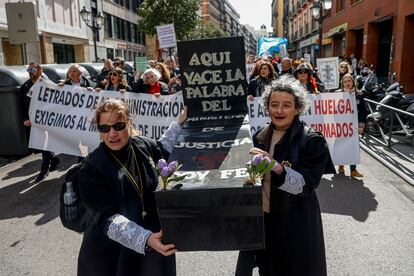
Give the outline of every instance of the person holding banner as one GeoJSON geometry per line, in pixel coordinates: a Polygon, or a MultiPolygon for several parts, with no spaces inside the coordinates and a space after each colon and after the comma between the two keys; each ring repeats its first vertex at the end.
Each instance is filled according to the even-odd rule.
{"type": "MultiPolygon", "coordinates": [[[[26,128],[26,132],[27,144],[29,144],[29,140],[31,129],[32,124],[29,117],[29,110],[31,98],[30,90],[34,83],[42,79],[43,70],[41,66],[33,62],[31,62],[28,67],[27,71],[29,75],[29,79],[20,87],[20,104],[23,115],[23,123],[26,128]]],[[[54,171],[57,167],[60,161],[53,152],[41,150],[32,150],[35,152],[42,152],[42,159],[41,166],[39,174],[35,177],[35,183],[42,181],[48,174],[48,172],[54,171]]]]}
{"type": "Polygon", "coordinates": [[[258,130],[253,137],[254,148],[250,149],[250,154],[268,157],[277,161],[272,170],[263,178],[263,205],[265,229],[265,249],[253,251],[240,251],[236,271],[236,276],[251,275],[252,266],[258,265],[260,275],[319,276],[327,275],[324,240],[320,208],[315,190],[318,186],[323,174],[335,173],[335,169],[331,159],[327,143],[321,134],[310,129],[299,119],[299,115],[304,111],[306,103],[305,97],[306,92],[302,85],[291,76],[285,75],[274,81],[263,93],[260,102],[267,111],[272,123],[258,130]]]}
{"type": "Polygon", "coordinates": [[[317,81],[313,76],[313,70],[309,67],[311,66],[301,62],[293,73],[294,77],[299,80],[302,85],[308,92],[312,94],[316,93],[317,94],[323,92],[324,92],[325,88],[323,84],[323,83],[317,81]]]}
{"type": "MultiPolygon", "coordinates": [[[[356,89],[356,84],[354,79],[350,73],[346,73],[342,78],[341,83],[341,88],[335,92],[347,92],[353,94],[355,94],[357,111],[358,113],[358,132],[361,136],[364,132],[365,124],[366,123],[367,111],[364,100],[364,94],[356,89]]],[[[363,175],[356,169],[356,165],[350,165],[350,177],[363,177],[363,175]]],[[[345,174],[345,169],[343,165],[339,165],[338,173],[345,174]]]]}
{"type": "Polygon", "coordinates": [[[131,92],[132,90],[128,83],[126,79],[124,79],[124,72],[121,68],[117,67],[112,69],[110,73],[108,75],[109,80],[106,86],[105,85],[105,90],[114,91],[124,91],[131,92]]]}
{"type": "Polygon", "coordinates": [[[259,75],[250,82],[248,88],[247,94],[250,96],[257,97],[261,96],[265,88],[265,86],[270,84],[275,78],[275,71],[273,66],[270,62],[264,61],[263,62],[262,61],[258,67],[258,69],[259,75]]]}
{"type": "Polygon", "coordinates": [[[108,276],[117,275],[166,276],[175,275],[175,246],[171,244],[162,244],[162,237],[156,205],[154,191],[158,185],[158,175],[155,164],[162,158],[167,159],[181,130],[181,125],[185,122],[187,115],[186,108],[180,113],[177,122],[173,122],[165,132],[160,140],[156,141],[137,134],[133,127],[131,117],[126,105],[121,100],[109,99],[101,103],[97,108],[95,113],[97,126],[102,142],[97,149],[86,157],[78,175],[78,185],[81,198],[87,210],[94,219],[85,232],[78,259],[78,275],[93,275],[108,276]]]}
{"type": "Polygon", "coordinates": [[[161,74],[159,81],[163,82],[167,84],[170,82],[171,75],[169,70],[164,63],[160,62],[157,62],[154,68],[161,74]]]}
{"type": "Polygon", "coordinates": [[[155,95],[168,95],[169,93],[169,89],[168,85],[160,81],[161,75],[156,69],[151,68],[146,70],[145,70],[142,78],[138,79],[134,86],[133,91],[134,92],[143,93],[147,93],[155,95]]]}
{"type": "Polygon", "coordinates": [[[97,80],[97,87],[103,89],[105,89],[105,87],[108,81],[108,76],[112,69],[113,68],[111,59],[105,59],[104,63],[104,67],[102,69],[100,73],[97,77],[96,82],[97,80]]]}
{"type": "Polygon", "coordinates": [[[86,88],[91,89],[91,90],[96,87],[96,83],[83,76],[83,74],[84,69],[79,64],[73,64],[68,68],[66,81],[58,83],[59,86],[67,85],[71,85],[78,86],[86,88]]]}

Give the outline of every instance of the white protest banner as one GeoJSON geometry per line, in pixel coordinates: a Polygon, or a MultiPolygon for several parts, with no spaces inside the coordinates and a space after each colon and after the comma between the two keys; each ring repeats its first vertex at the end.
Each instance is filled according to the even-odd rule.
{"type": "Polygon", "coordinates": [[[310,54],[306,54],[308,53],[304,54],[304,59],[306,63],[311,63],[311,58],[310,54]]]}
{"type": "Polygon", "coordinates": [[[176,47],[177,45],[176,36],[175,31],[174,24],[167,24],[165,25],[161,25],[156,27],[157,31],[157,35],[159,40],[159,48],[163,49],[168,48],[176,47]]]}
{"type": "Polygon", "coordinates": [[[39,149],[79,156],[85,156],[99,145],[100,141],[96,126],[93,122],[94,115],[93,111],[99,103],[108,98],[118,98],[124,101],[128,106],[133,119],[133,124],[143,135],[156,139],[160,138],[171,122],[176,120],[183,106],[182,93],[177,93],[173,95],[157,97],[150,94],[107,91],[95,92],[79,87],[67,85],[60,87],[51,82],[45,80],[32,85],[32,97],[29,114],[32,124],[29,147],[39,149]]]}
{"type": "MultiPolygon", "coordinates": [[[[342,164],[360,164],[360,158],[357,112],[355,95],[348,93],[322,93],[318,94],[307,94],[307,108],[305,114],[301,116],[301,120],[305,121],[308,125],[323,134],[328,144],[333,162],[337,165],[342,164]]],[[[258,102],[258,96],[252,101],[247,102],[250,120],[252,134],[254,134],[260,126],[263,126],[271,120],[258,102]]]]}
{"type": "Polygon", "coordinates": [[[317,59],[317,62],[318,74],[325,86],[325,89],[328,90],[337,89],[339,86],[339,80],[338,61],[338,57],[331,57],[329,58],[323,58],[317,59]]]}

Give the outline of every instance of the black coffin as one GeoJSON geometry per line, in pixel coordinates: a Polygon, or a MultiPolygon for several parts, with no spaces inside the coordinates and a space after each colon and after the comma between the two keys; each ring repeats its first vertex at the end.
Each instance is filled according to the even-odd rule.
{"type": "Polygon", "coordinates": [[[231,250],[243,250],[264,248],[264,236],[262,202],[261,187],[253,187],[249,188],[242,187],[238,188],[222,188],[160,191],[156,193],[159,215],[164,236],[164,243],[173,243],[179,251],[191,251],[204,250],[208,251],[231,250]]]}
{"type": "Polygon", "coordinates": [[[184,165],[178,174],[187,174],[187,178],[182,181],[183,187],[178,190],[160,190],[155,193],[160,220],[164,236],[164,242],[175,244],[179,251],[213,250],[240,250],[264,248],[264,233],[262,203],[262,186],[250,187],[243,187],[245,176],[245,165],[250,157],[248,153],[252,145],[249,129],[249,124],[228,125],[216,131],[206,128],[188,128],[183,130],[178,139],[171,156],[169,160],[177,160],[184,165]]]}

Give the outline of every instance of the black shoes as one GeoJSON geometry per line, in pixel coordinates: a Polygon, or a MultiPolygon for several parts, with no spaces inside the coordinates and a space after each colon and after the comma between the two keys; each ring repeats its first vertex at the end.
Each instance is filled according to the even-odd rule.
{"type": "Polygon", "coordinates": [[[57,157],[53,157],[50,164],[49,168],[49,172],[51,172],[57,169],[58,165],[60,162],[60,161],[57,157]]]}
{"type": "Polygon", "coordinates": [[[42,170],[37,176],[34,182],[35,183],[41,182],[43,180],[48,176],[48,171],[44,172],[42,170]]]}

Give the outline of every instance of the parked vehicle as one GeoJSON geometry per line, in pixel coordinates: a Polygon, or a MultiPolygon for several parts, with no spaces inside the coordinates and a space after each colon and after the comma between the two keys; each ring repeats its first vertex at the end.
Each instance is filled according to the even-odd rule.
{"type": "MultiPolygon", "coordinates": [[[[397,112],[381,105],[377,105],[374,113],[367,115],[366,128],[367,133],[373,136],[381,136],[381,133],[379,129],[381,127],[384,133],[388,133],[391,131],[395,134],[401,134],[412,133],[414,129],[414,118],[410,116],[400,113],[398,115],[402,122],[402,126],[395,115],[397,112]],[[391,121],[392,123],[392,130],[391,127],[391,121]]],[[[379,102],[382,104],[393,107],[397,109],[409,112],[414,114],[414,95],[406,96],[403,93],[403,87],[396,82],[389,86],[386,92],[386,96],[379,102]]]]}

